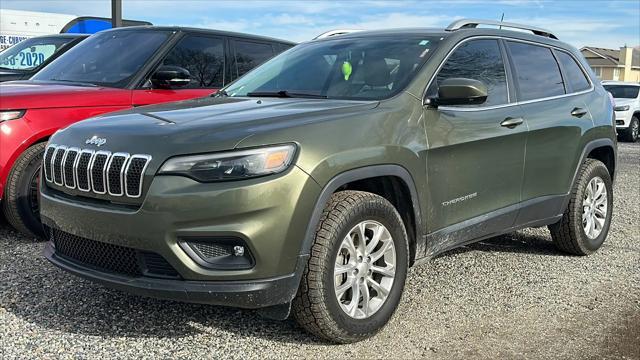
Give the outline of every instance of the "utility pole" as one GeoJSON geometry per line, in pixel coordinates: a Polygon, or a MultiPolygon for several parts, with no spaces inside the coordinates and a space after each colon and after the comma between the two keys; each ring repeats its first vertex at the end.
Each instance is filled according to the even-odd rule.
{"type": "Polygon", "coordinates": [[[112,27],[114,28],[118,27],[122,27],[122,0],[111,0],[111,7],[112,27]]]}

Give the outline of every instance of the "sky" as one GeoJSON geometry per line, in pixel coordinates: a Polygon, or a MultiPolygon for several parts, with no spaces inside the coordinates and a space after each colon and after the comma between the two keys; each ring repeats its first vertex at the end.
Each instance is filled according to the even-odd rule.
{"type": "MultiPolygon", "coordinates": [[[[496,0],[488,1],[466,0],[430,1],[306,1],[283,0],[277,1],[152,0],[123,0],[123,18],[149,21],[156,25],[172,25],[200,27],[265,35],[299,42],[308,40],[325,31],[338,28],[376,29],[408,27],[432,27],[443,28],[458,18],[477,18],[499,20],[504,12],[504,21],[517,22],[546,28],[557,34],[560,39],[577,47],[588,46],[615,48],[640,45],[640,0],[601,1],[597,0],[557,0],[553,1],[515,0],[496,0]]],[[[111,17],[110,0],[0,0],[0,10],[5,9],[53,12],[83,16],[111,17]]]]}

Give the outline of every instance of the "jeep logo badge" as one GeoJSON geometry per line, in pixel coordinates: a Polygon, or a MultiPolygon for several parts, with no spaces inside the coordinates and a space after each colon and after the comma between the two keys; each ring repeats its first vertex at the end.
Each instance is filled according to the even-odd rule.
{"type": "Polygon", "coordinates": [[[92,144],[97,146],[98,147],[106,143],[106,139],[104,138],[100,138],[94,135],[94,136],[90,138],[85,141],[86,144],[92,144]]]}

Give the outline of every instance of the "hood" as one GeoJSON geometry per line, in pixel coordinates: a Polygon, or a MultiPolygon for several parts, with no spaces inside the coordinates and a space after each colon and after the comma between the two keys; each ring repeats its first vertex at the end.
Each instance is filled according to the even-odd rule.
{"type": "Polygon", "coordinates": [[[614,98],[615,107],[616,106],[622,106],[629,105],[633,105],[636,100],[637,99],[623,98],[614,98]]]}
{"type": "Polygon", "coordinates": [[[125,152],[133,154],[147,154],[161,160],[177,155],[211,152],[233,149],[242,140],[254,134],[270,132],[341,117],[377,106],[378,101],[357,101],[291,98],[204,98],[168,104],[149,106],[103,116],[79,122],[55,134],[49,142],[55,144],[115,152],[125,152]],[[95,136],[105,140],[104,144],[99,147],[91,144],[87,145],[87,140],[95,136]]]}
{"type": "Polygon", "coordinates": [[[72,83],[33,81],[14,81],[0,84],[0,95],[2,98],[0,105],[0,109],[27,109],[50,108],[80,107],[103,106],[118,106],[131,104],[131,94],[129,90],[102,87],[90,85],[72,83]]]}
{"type": "Polygon", "coordinates": [[[33,71],[21,71],[7,70],[4,70],[0,71],[0,82],[12,81],[17,80],[27,79],[33,75],[33,71]]]}

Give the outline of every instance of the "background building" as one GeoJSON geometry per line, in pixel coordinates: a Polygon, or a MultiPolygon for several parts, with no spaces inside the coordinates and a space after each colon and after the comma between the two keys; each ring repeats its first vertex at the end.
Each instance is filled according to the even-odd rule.
{"type": "MultiPolygon", "coordinates": [[[[5,49],[21,41],[34,36],[47,35],[62,33],[80,33],[91,34],[112,27],[111,18],[104,18],[89,16],[81,16],[66,14],[39,12],[2,9],[0,12],[0,51],[5,49]]],[[[151,25],[150,22],[144,21],[122,20],[122,26],[151,25]]]]}
{"type": "Polygon", "coordinates": [[[618,50],[592,47],[584,47],[580,50],[595,73],[601,80],[609,80],[633,82],[640,82],[640,47],[633,48],[624,46],[618,50]]]}

